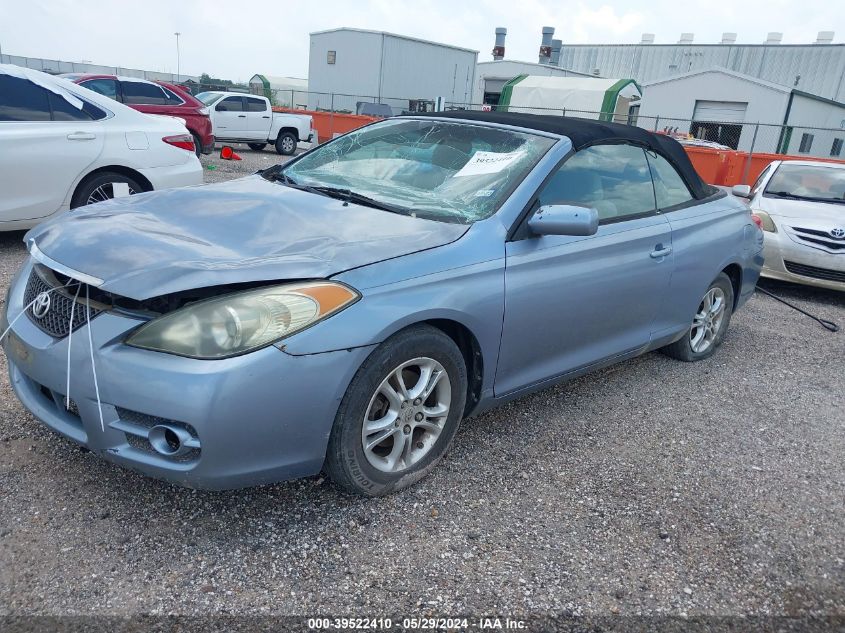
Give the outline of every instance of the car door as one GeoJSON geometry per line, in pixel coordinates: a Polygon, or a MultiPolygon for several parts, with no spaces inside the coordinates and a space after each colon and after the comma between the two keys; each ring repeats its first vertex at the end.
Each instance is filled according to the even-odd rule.
{"type": "Polygon", "coordinates": [[[505,309],[500,355],[494,384],[497,397],[643,348],[650,340],[653,324],[664,302],[673,267],[671,233],[667,220],[656,209],[653,186],[645,154],[641,148],[625,144],[590,146],[568,157],[539,190],[532,208],[553,204],[571,204],[596,208],[600,221],[597,233],[591,236],[537,236],[520,232],[506,244],[505,309]]]}
{"type": "Polygon", "coordinates": [[[80,102],[72,104],[63,97],[25,79],[0,74],[0,190],[0,222],[41,218],[52,214],[61,208],[79,177],[100,154],[103,146],[102,120],[107,113],[84,101],[84,108],[77,107],[80,102]]]}
{"type": "Polygon", "coordinates": [[[213,120],[215,137],[222,140],[229,139],[242,139],[246,133],[247,121],[243,106],[243,98],[239,95],[222,98],[214,107],[214,116],[213,120]]]}
{"type": "Polygon", "coordinates": [[[272,120],[272,114],[267,101],[254,97],[244,97],[246,108],[246,122],[247,120],[246,138],[265,141],[268,139],[272,120]]]}

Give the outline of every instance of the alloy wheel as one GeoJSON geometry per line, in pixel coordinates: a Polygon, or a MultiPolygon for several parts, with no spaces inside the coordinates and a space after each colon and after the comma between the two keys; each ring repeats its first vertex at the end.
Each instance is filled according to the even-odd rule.
{"type": "MultiPolygon", "coordinates": [[[[85,204],[91,204],[108,200],[114,198],[113,183],[107,183],[99,186],[90,193],[85,204]]],[[[129,184],[129,195],[133,195],[137,192],[129,184]]]]}
{"type": "Polygon", "coordinates": [[[713,287],[705,294],[695,315],[689,335],[692,352],[699,353],[707,351],[713,344],[719,332],[725,313],[725,293],[720,287],[713,287]]]}
{"type": "Polygon", "coordinates": [[[388,374],[378,387],[370,400],[363,422],[362,433],[362,443],[366,459],[373,467],[383,472],[400,472],[408,469],[425,457],[436,443],[444,427],[450,411],[452,388],[448,373],[438,361],[424,356],[404,362],[388,374]]]}

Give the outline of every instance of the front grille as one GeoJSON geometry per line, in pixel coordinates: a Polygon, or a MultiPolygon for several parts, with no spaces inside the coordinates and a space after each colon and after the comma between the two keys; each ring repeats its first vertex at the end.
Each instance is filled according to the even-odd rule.
{"type": "Polygon", "coordinates": [[[785,268],[791,273],[807,277],[818,279],[845,283],[845,271],[839,271],[811,266],[789,261],[784,261],[785,268]]]}
{"type": "MultiPolygon", "coordinates": [[[[86,289],[83,284],[72,282],[63,288],[53,276],[52,282],[47,281],[37,269],[33,267],[26,286],[24,296],[24,306],[28,306],[26,310],[28,316],[41,330],[56,338],[64,338],[73,330],[77,329],[87,323],[88,317],[84,300],[86,289]],[[29,305],[43,292],[49,292],[49,309],[40,317],[36,316],[37,306],[29,305]],[[79,290],[79,295],[74,309],[74,298],[79,290]],[[73,310],[73,322],[71,325],[71,314],[73,310]]],[[[88,311],[92,319],[102,311],[91,306],[88,311]]],[[[47,269],[45,276],[52,276],[47,269]]]]}
{"type": "Polygon", "coordinates": [[[845,251],[845,240],[838,240],[834,238],[827,232],[820,230],[796,227],[792,227],[795,232],[796,237],[806,242],[819,245],[835,251],[845,251]]]}

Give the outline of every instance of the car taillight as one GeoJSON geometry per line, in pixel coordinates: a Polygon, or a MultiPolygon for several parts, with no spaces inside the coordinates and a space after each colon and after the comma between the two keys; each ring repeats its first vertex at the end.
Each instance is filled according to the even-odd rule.
{"type": "Polygon", "coordinates": [[[162,140],[171,145],[188,151],[195,152],[195,146],[193,138],[190,134],[186,134],[182,135],[178,135],[163,137],[162,140]]]}
{"type": "Polygon", "coordinates": [[[763,228],[763,224],[761,218],[756,214],[752,214],[751,217],[752,221],[760,228],[762,229],[763,228]]]}

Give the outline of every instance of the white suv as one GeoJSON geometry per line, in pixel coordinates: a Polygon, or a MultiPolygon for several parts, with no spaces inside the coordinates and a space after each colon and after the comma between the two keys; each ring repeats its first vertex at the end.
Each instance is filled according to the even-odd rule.
{"type": "Polygon", "coordinates": [[[0,201],[0,230],[27,229],[63,211],[114,197],[178,186],[202,184],[202,167],[194,152],[193,139],[180,119],[144,114],[66,80],[17,66],[0,64],[0,171],[2,182],[0,201]]]}

